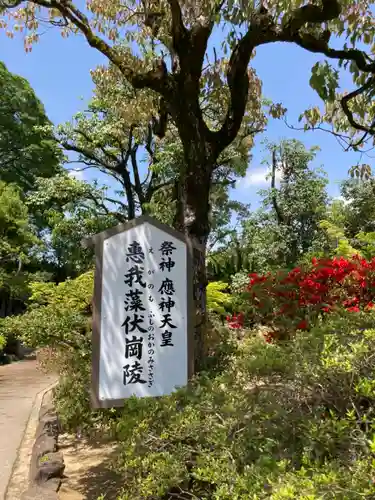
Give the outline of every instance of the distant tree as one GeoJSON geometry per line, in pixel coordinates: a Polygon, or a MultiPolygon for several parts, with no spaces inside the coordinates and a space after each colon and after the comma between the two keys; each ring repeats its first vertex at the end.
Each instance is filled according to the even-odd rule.
{"type": "Polygon", "coordinates": [[[5,65],[0,62],[0,180],[9,183],[14,183],[20,186],[24,192],[34,189],[36,177],[49,177],[59,171],[62,153],[51,134],[43,128],[50,124],[41,101],[37,97],[27,80],[8,71],[5,65]]]}
{"type": "Polygon", "coordinates": [[[20,189],[14,185],[9,185],[0,180],[0,263],[1,269],[16,270],[21,270],[22,264],[30,258],[31,250],[39,241],[35,232],[29,223],[29,216],[27,207],[21,198],[20,193],[20,189]]]}
{"type": "Polygon", "coordinates": [[[92,250],[82,248],[81,242],[83,238],[97,233],[126,220],[126,211],[121,202],[108,196],[106,188],[93,185],[70,176],[66,171],[51,178],[37,178],[36,189],[26,197],[26,201],[38,229],[38,235],[45,245],[39,255],[40,261],[52,270],[56,281],[61,281],[69,277],[75,277],[93,267],[93,255],[92,250]]]}
{"type": "Polygon", "coordinates": [[[345,181],[341,184],[341,197],[332,201],[325,218],[322,222],[322,226],[326,231],[328,238],[328,249],[330,254],[341,255],[346,257],[350,257],[355,254],[359,254],[366,258],[370,259],[375,256],[375,208],[374,203],[375,189],[374,178],[366,178],[359,176],[345,181]]]}
{"type": "Polygon", "coordinates": [[[35,226],[31,223],[28,208],[22,196],[21,189],[16,185],[7,184],[0,180],[0,316],[15,312],[12,303],[18,302],[22,305],[28,294],[28,285],[31,280],[37,281],[48,278],[47,274],[41,269],[38,256],[43,246],[43,242],[38,236],[35,226]]]}
{"type": "Polygon", "coordinates": [[[231,275],[245,270],[249,272],[261,272],[276,268],[294,266],[310,252],[320,250],[324,247],[325,234],[319,222],[324,218],[329,199],[326,191],[327,177],[323,171],[312,169],[311,162],[315,156],[315,148],[307,150],[301,142],[293,140],[286,140],[278,144],[268,144],[267,149],[270,156],[265,161],[269,168],[269,188],[259,192],[261,199],[261,208],[243,217],[242,230],[224,247],[209,255],[209,269],[216,279],[230,279],[231,275]],[[276,182],[276,178],[281,178],[280,183],[276,182]]]}
{"type": "Polygon", "coordinates": [[[271,154],[270,177],[271,188],[263,193],[263,207],[265,211],[262,223],[268,236],[269,251],[275,255],[277,265],[294,266],[301,257],[312,249],[321,234],[320,221],[324,216],[328,202],[328,196],[326,190],[328,179],[324,171],[320,169],[314,169],[310,165],[316,154],[316,148],[307,149],[300,141],[292,140],[284,140],[279,145],[271,144],[267,147],[271,154]],[[278,187],[275,181],[278,173],[280,178],[280,184],[278,187]]]}
{"type": "Polygon", "coordinates": [[[341,189],[341,194],[344,202],[343,206],[344,226],[347,237],[354,238],[359,231],[370,232],[375,232],[375,183],[373,179],[366,180],[356,179],[349,179],[342,184],[341,189]]]}

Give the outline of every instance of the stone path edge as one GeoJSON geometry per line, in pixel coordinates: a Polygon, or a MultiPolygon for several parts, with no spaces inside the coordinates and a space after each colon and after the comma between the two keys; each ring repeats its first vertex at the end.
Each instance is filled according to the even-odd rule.
{"type": "Polygon", "coordinates": [[[59,421],[52,403],[52,392],[58,382],[54,382],[38,393],[35,397],[28,421],[17,454],[17,458],[14,464],[11,476],[9,480],[5,494],[5,500],[58,500],[57,492],[60,487],[65,467],[62,454],[57,452],[57,443],[59,431],[59,421]]]}

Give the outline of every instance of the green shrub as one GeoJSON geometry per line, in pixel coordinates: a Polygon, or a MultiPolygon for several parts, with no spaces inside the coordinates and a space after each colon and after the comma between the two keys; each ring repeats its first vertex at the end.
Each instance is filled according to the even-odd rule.
{"type": "Polygon", "coordinates": [[[231,289],[232,293],[236,294],[240,294],[245,290],[247,289],[249,282],[249,273],[247,272],[240,272],[232,276],[231,289]]]}
{"type": "Polygon", "coordinates": [[[0,333],[0,354],[1,352],[4,348],[6,345],[6,341],[7,343],[5,335],[0,333]]]}
{"type": "Polygon", "coordinates": [[[333,316],[326,322],[288,342],[271,346],[255,335],[244,341],[224,371],[215,375],[202,374],[194,379],[189,387],[165,398],[127,400],[119,418],[114,425],[122,452],[115,468],[123,473],[126,487],[119,498],[123,500],[185,498],[210,499],[351,499],[375,497],[375,462],[372,455],[375,451],[375,439],[372,425],[375,400],[375,373],[373,367],[375,356],[375,317],[374,313],[353,315],[344,312],[333,316]]]}
{"type": "Polygon", "coordinates": [[[84,428],[89,428],[101,418],[101,414],[95,414],[91,411],[89,401],[90,370],[91,362],[91,302],[93,290],[93,272],[88,272],[73,280],[68,280],[57,285],[50,283],[34,283],[30,285],[32,291],[29,308],[25,314],[6,318],[0,320],[0,335],[12,334],[26,345],[40,350],[38,357],[45,368],[57,371],[60,376],[60,384],[55,393],[57,405],[62,423],[69,429],[84,428]]]}
{"type": "Polygon", "coordinates": [[[30,305],[26,313],[22,315],[8,317],[0,320],[0,334],[13,334],[26,345],[37,348],[48,346],[59,348],[63,347],[79,350],[90,345],[90,309],[93,287],[93,275],[90,271],[75,279],[58,284],[38,282],[30,285],[31,290],[30,305]]]}
{"type": "Polygon", "coordinates": [[[121,409],[91,412],[89,402],[91,337],[89,315],[93,276],[89,274],[57,286],[40,284],[34,288],[32,307],[23,317],[7,318],[1,321],[1,332],[11,328],[34,345],[53,346],[57,354],[54,362],[62,378],[55,394],[56,404],[63,423],[68,430],[91,431],[101,429],[114,435],[121,451],[113,467],[124,476],[124,490],[118,498],[122,500],[148,500],[180,498],[231,500],[266,499],[342,499],[375,498],[375,434],[374,430],[375,394],[375,312],[353,314],[345,311],[332,314],[309,331],[302,332],[292,340],[269,345],[255,332],[234,347],[234,341],[229,332],[212,325],[217,339],[212,342],[206,372],[196,376],[188,386],[167,397],[148,399],[127,399],[121,409]]]}
{"type": "Polygon", "coordinates": [[[222,315],[225,315],[231,310],[232,298],[230,294],[225,292],[228,288],[228,284],[224,282],[218,281],[216,282],[210,282],[207,286],[207,309],[210,313],[214,313],[222,315]]]}

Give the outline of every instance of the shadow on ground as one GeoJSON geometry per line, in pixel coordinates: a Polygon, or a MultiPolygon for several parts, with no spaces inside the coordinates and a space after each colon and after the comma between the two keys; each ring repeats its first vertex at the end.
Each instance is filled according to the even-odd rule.
{"type": "MultiPolygon", "coordinates": [[[[70,436],[64,436],[59,445],[59,450],[63,453],[66,466],[65,472],[66,478],[64,482],[68,487],[81,493],[85,500],[97,500],[100,495],[104,496],[105,500],[116,500],[124,487],[124,477],[120,474],[113,470],[112,465],[118,455],[118,451],[116,443],[95,441],[78,440],[70,436]]],[[[61,499],[64,500],[64,495],[61,495],[61,499]]]]}
{"type": "Polygon", "coordinates": [[[124,486],[124,477],[113,470],[111,470],[111,464],[115,458],[115,454],[112,456],[107,457],[101,464],[89,468],[79,482],[81,487],[81,491],[85,491],[85,496],[87,500],[97,500],[100,495],[105,495],[105,500],[116,500],[120,494],[122,489],[124,486]]]}

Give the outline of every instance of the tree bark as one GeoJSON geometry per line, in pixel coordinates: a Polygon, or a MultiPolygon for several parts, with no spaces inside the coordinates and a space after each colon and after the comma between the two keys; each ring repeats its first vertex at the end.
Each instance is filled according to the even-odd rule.
{"type": "Polygon", "coordinates": [[[210,230],[209,217],[209,199],[211,180],[212,165],[207,162],[207,158],[197,158],[191,148],[187,145],[190,158],[190,165],[187,165],[187,172],[182,172],[175,186],[176,208],[174,223],[174,227],[188,238],[192,249],[193,257],[193,287],[195,311],[194,327],[194,360],[195,370],[199,371],[204,368],[208,347],[206,343],[206,332],[207,322],[206,299],[207,276],[206,263],[206,248],[210,230]]]}
{"type": "Polygon", "coordinates": [[[272,171],[271,180],[272,198],[272,202],[273,206],[277,219],[278,224],[279,226],[284,223],[284,218],[277,201],[277,196],[275,192],[276,186],[276,180],[277,160],[276,151],[277,150],[273,149],[272,154],[272,171]]]}
{"type": "MultiPolygon", "coordinates": [[[[177,230],[185,234],[189,241],[193,252],[193,287],[195,311],[194,327],[194,360],[195,370],[199,371],[204,368],[207,353],[206,336],[207,321],[206,300],[207,275],[206,266],[206,249],[210,231],[209,214],[209,199],[215,158],[212,157],[209,144],[204,129],[205,125],[202,119],[197,119],[200,115],[198,102],[193,98],[178,101],[172,115],[179,130],[183,145],[185,161],[185,168],[181,170],[175,184],[176,208],[174,225],[177,230]]],[[[191,95],[198,95],[194,84],[190,80],[190,87],[184,79],[182,91],[191,95]]]]}
{"type": "Polygon", "coordinates": [[[128,212],[127,215],[129,221],[135,218],[136,214],[134,195],[131,182],[130,175],[127,169],[126,163],[121,169],[120,174],[127,201],[128,212]]]}

